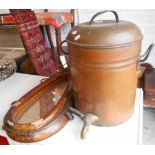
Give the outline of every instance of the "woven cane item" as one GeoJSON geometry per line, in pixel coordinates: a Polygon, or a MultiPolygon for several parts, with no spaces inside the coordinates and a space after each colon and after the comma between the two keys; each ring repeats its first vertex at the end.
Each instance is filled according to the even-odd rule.
{"type": "Polygon", "coordinates": [[[16,63],[14,60],[6,59],[0,59],[0,81],[3,80],[7,79],[9,77],[15,73],[17,68],[16,63]]]}

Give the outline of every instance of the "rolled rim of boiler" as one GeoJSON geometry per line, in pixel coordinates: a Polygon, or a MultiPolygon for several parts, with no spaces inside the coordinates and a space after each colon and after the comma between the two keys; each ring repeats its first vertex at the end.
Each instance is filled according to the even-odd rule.
{"type": "Polygon", "coordinates": [[[97,45],[99,46],[94,45],[90,45],[78,43],[70,41],[67,39],[66,38],[67,43],[72,45],[84,48],[91,48],[95,49],[93,48],[103,49],[101,48],[106,49],[119,48],[129,46],[131,46],[137,43],[138,42],[143,40],[143,35],[141,36],[136,40],[133,42],[129,42],[125,44],[109,45],[111,46],[105,45],[101,46],[97,45]]]}

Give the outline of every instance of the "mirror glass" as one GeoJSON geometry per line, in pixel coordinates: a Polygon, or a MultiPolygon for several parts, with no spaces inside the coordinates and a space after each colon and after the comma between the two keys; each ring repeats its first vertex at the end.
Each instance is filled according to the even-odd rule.
{"type": "Polygon", "coordinates": [[[46,91],[32,102],[26,106],[21,111],[15,119],[15,122],[19,124],[31,123],[41,119],[41,118],[45,118],[55,106],[58,102],[62,96],[67,86],[67,82],[60,83],[54,87],[46,91]]]}

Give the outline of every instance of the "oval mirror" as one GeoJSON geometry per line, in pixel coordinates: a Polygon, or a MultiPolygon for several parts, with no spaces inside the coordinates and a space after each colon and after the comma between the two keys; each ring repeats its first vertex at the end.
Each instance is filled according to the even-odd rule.
{"type": "Polygon", "coordinates": [[[37,96],[37,98],[26,105],[23,108],[14,118],[14,123],[19,124],[33,123],[38,121],[39,120],[46,119],[47,116],[51,113],[58,103],[58,102],[64,93],[67,87],[67,83],[66,81],[62,81],[64,82],[60,83],[53,87],[48,88],[50,89],[45,90],[45,92],[37,96]]]}
{"type": "Polygon", "coordinates": [[[71,102],[71,95],[72,97],[71,89],[71,85],[69,82],[69,72],[68,70],[64,70],[64,71],[55,76],[51,78],[47,79],[22,97],[17,101],[14,102],[4,118],[4,126],[3,126],[7,133],[10,137],[17,141],[24,142],[32,142],[44,139],[52,135],[61,129],[67,122],[69,118],[68,116],[69,111],[68,113],[69,102],[71,102]]]}

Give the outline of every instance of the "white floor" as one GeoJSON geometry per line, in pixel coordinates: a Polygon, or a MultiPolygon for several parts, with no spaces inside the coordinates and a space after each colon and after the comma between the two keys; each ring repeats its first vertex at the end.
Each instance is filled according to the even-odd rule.
{"type": "Polygon", "coordinates": [[[151,108],[145,107],[143,113],[143,144],[146,145],[155,145],[155,108],[151,108]]]}

